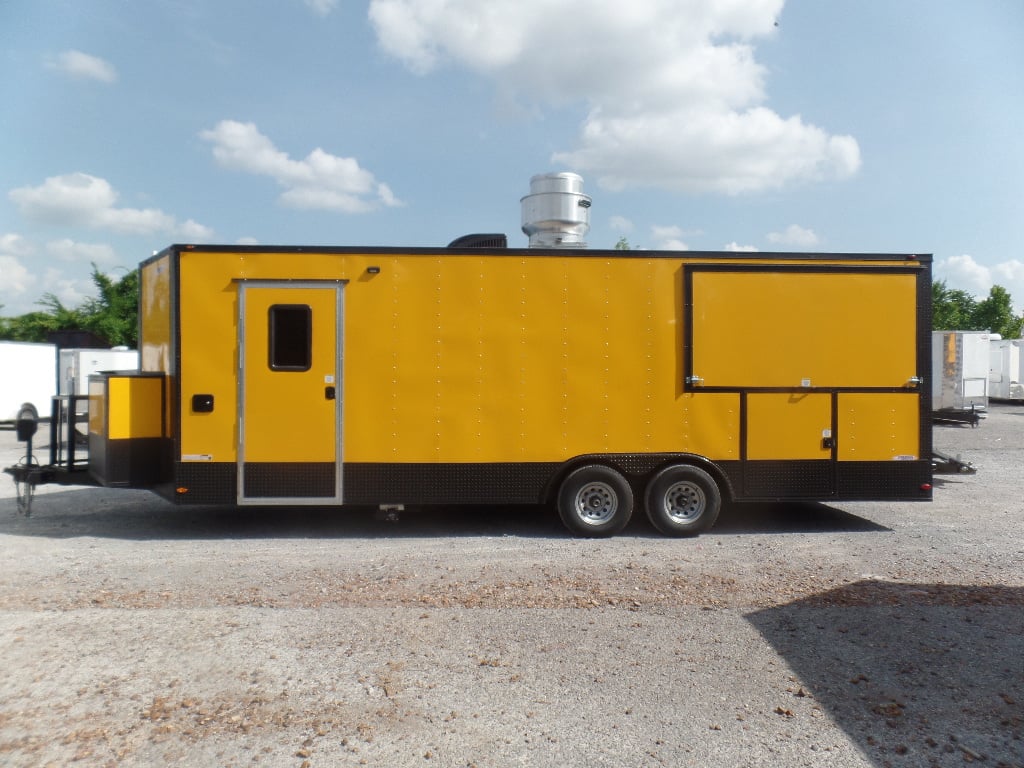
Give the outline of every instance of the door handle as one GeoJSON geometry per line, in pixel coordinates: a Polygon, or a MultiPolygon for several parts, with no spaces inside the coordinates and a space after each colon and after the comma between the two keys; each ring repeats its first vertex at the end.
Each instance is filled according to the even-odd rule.
{"type": "Polygon", "coordinates": [[[325,400],[336,400],[336,389],[334,385],[329,385],[325,387],[325,400]]]}

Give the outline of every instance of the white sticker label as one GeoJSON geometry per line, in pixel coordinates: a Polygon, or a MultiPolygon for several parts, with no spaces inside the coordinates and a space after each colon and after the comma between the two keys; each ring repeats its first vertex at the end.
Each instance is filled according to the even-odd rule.
{"type": "Polygon", "coordinates": [[[206,454],[182,454],[181,460],[184,462],[192,461],[193,462],[208,462],[213,461],[212,455],[206,454]]]}
{"type": "Polygon", "coordinates": [[[326,375],[324,378],[324,383],[327,384],[334,384],[335,382],[335,377],[332,375],[326,375]]]}

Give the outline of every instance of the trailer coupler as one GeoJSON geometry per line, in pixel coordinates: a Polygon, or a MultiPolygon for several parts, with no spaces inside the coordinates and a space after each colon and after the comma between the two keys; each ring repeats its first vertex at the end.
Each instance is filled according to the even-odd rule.
{"type": "Polygon", "coordinates": [[[17,441],[26,443],[26,455],[21,458],[18,464],[4,469],[5,473],[12,475],[15,483],[18,512],[27,517],[31,514],[31,505],[36,485],[50,481],[43,467],[39,466],[33,454],[32,440],[37,431],[38,417],[34,407],[29,404],[23,404],[17,415],[15,424],[17,441]]]}
{"type": "Polygon", "coordinates": [[[6,468],[2,470],[13,477],[16,489],[17,508],[19,513],[27,517],[31,515],[31,507],[37,485],[50,483],[54,481],[56,470],[53,466],[39,466],[29,454],[18,464],[6,468]]]}
{"type": "Polygon", "coordinates": [[[37,486],[54,483],[64,485],[72,485],[94,484],[84,471],[85,467],[74,464],[73,459],[63,463],[55,454],[53,443],[56,438],[54,426],[51,421],[51,433],[50,464],[40,465],[33,451],[33,439],[37,431],[38,419],[33,407],[26,405],[19,412],[15,425],[18,441],[26,444],[25,453],[17,464],[4,468],[4,473],[11,475],[14,481],[16,489],[17,510],[19,514],[29,517],[35,492],[37,486]]]}

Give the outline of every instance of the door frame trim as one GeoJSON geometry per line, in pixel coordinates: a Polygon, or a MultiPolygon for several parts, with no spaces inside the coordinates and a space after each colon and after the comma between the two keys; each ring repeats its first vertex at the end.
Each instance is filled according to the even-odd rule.
{"type": "Polygon", "coordinates": [[[347,280],[248,279],[241,278],[231,281],[237,285],[238,304],[237,347],[237,407],[236,422],[238,426],[236,503],[240,506],[268,506],[279,505],[300,506],[319,506],[341,504],[344,499],[343,466],[343,438],[344,300],[344,290],[347,280]],[[248,289],[308,289],[333,290],[335,318],[334,383],[336,393],[334,401],[335,425],[335,493],[333,497],[245,497],[245,408],[246,296],[248,289]]]}

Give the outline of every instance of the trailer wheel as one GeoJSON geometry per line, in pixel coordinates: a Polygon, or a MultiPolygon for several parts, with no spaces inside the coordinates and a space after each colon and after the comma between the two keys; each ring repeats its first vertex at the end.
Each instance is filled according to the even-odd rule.
{"type": "Polygon", "coordinates": [[[606,537],[619,532],[629,523],[633,509],[633,494],[628,482],[618,471],[603,465],[587,465],[572,471],[563,481],[558,492],[558,511],[564,525],[574,534],[589,537],[606,537]]]}
{"type": "Polygon", "coordinates": [[[645,509],[649,519],[656,529],[667,536],[692,536],[710,529],[717,519],[721,508],[721,492],[712,477],[702,469],[687,465],[673,465],[663,469],[649,482],[645,495],[645,509]]]}

